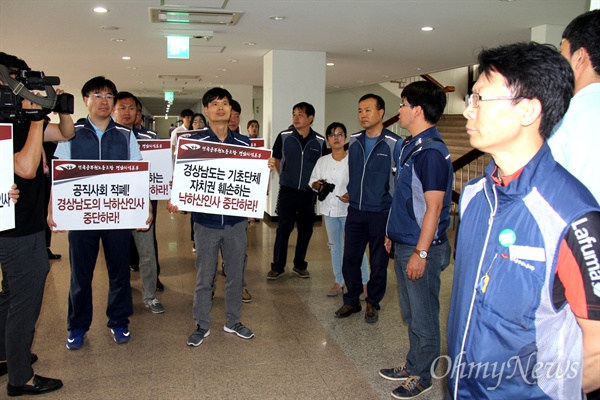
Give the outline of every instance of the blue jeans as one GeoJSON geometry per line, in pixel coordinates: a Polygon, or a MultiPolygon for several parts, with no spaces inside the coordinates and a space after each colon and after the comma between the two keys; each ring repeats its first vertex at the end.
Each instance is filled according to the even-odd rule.
{"type": "MultiPolygon", "coordinates": [[[[328,237],[328,245],[331,253],[332,265],[335,282],[341,286],[345,286],[342,270],[342,260],[344,248],[344,229],[346,222],[346,217],[332,217],[324,215],[325,225],[328,237]]],[[[369,267],[367,257],[365,252],[362,259],[361,272],[363,285],[367,285],[369,278],[369,267]]]]}
{"type": "Polygon", "coordinates": [[[401,244],[395,242],[395,254],[394,265],[397,277],[401,311],[403,320],[408,324],[409,344],[409,351],[406,357],[406,369],[410,375],[421,377],[427,383],[431,383],[431,370],[436,368],[432,365],[440,355],[440,340],[439,305],[440,277],[442,271],[449,265],[451,249],[448,241],[439,245],[429,247],[424,276],[415,281],[408,279],[406,269],[409,258],[414,254],[415,247],[401,244]]]}

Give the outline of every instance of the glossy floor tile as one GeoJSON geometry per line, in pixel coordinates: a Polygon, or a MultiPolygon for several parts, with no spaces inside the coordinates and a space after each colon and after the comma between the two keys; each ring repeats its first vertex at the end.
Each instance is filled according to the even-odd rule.
{"type": "MultiPolygon", "coordinates": [[[[341,295],[333,299],[325,296],[334,282],[324,224],[317,221],[307,257],[311,279],[301,279],[290,272],[296,233],[291,236],[287,273],[278,280],[266,281],[266,275],[270,268],[276,224],[265,220],[251,223],[248,230],[248,268],[246,277],[253,302],[243,305],[242,322],[254,331],[256,337],[248,341],[224,332],[224,277],[219,274],[212,312],[211,333],[198,348],[186,346],[187,337],[196,327],[191,313],[195,273],[189,224],[190,214],[168,214],[160,201],[157,228],[161,269],[160,279],[167,289],[156,293],[166,309],[165,314],[153,314],[142,304],[140,272],[131,272],[134,308],[130,326],[132,342],[122,345],[115,343],[106,324],[107,275],[103,256],[99,256],[94,279],[94,319],[83,348],[75,352],[65,347],[67,302],[70,275],[66,234],[53,234],[52,251],[63,255],[61,260],[51,262],[42,311],[38,324],[33,350],[40,357],[34,368],[37,374],[63,379],[64,389],[42,396],[48,399],[390,399],[390,392],[399,384],[379,378],[378,370],[401,364],[408,348],[407,326],[401,321],[395,275],[391,261],[388,270],[388,284],[378,323],[371,325],[364,322],[364,311],[342,320],[333,318],[334,311],[342,305],[341,295]]],[[[452,277],[452,265],[442,275],[441,313],[442,333],[445,331],[452,277]]],[[[434,380],[434,388],[418,399],[442,399],[446,380],[434,380]]],[[[5,397],[6,376],[0,378],[0,399],[5,397]]],[[[438,374],[442,376],[446,365],[439,365],[438,374]]],[[[445,333],[441,353],[445,354],[445,333]]]]}

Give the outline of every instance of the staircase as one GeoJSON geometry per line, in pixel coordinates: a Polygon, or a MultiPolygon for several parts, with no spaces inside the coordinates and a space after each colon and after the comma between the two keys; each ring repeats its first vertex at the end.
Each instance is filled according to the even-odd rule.
{"type": "Polygon", "coordinates": [[[472,179],[483,175],[485,167],[490,163],[490,157],[488,154],[484,154],[465,164],[459,159],[464,156],[469,157],[469,153],[474,150],[469,143],[469,137],[465,130],[466,120],[462,115],[444,115],[437,124],[437,128],[440,133],[450,152],[452,162],[454,167],[453,198],[454,203],[458,201],[458,196],[467,182],[472,179]]]}

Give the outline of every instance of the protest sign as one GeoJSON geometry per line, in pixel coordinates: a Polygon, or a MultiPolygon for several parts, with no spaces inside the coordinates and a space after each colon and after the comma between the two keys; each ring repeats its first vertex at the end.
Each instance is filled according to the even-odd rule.
{"type": "Polygon", "coordinates": [[[251,146],[251,147],[256,148],[261,148],[265,147],[265,139],[263,138],[250,138],[251,146]]]}
{"type": "Polygon", "coordinates": [[[181,210],[234,216],[262,218],[264,211],[269,177],[268,160],[271,155],[271,150],[259,149],[248,147],[180,138],[176,156],[171,203],[181,210]]]}
{"type": "Polygon", "coordinates": [[[169,138],[160,140],[138,140],[143,160],[150,162],[150,200],[166,200],[170,198],[173,170],[172,163],[171,146],[169,138]]]}
{"type": "Polygon", "coordinates": [[[149,214],[149,161],[109,161],[87,160],[52,160],[52,211],[54,221],[57,225],[56,230],[90,230],[147,228],[146,222],[149,214]]]}
{"type": "Polygon", "coordinates": [[[0,174],[0,231],[2,231],[15,228],[15,223],[14,204],[8,196],[8,192],[14,182],[14,167],[13,144],[13,128],[11,124],[0,123],[0,171],[3,171],[0,174]]]}

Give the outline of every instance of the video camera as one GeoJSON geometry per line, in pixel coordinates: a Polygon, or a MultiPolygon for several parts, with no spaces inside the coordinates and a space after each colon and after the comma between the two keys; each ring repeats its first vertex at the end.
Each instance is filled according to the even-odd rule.
{"type": "Polygon", "coordinates": [[[60,78],[53,76],[47,76],[41,71],[19,70],[10,70],[5,66],[0,64],[0,80],[4,84],[0,86],[0,120],[28,121],[38,121],[42,119],[51,112],[70,114],[74,114],[74,99],[73,95],[66,93],[57,95],[52,85],[60,85],[60,78]],[[42,110],[36,109],[22,109],[22,99],[26,99],[41,106],[42,110]],[[46,97],[39,96],[31,92],[33,90],[42,90],[46,92],[46,97]],[[16,76],[11,78],[11,74],[16,76]]]}

